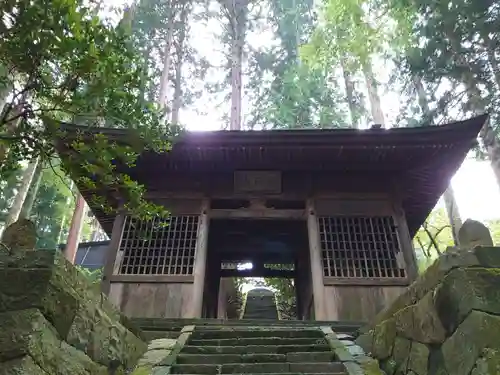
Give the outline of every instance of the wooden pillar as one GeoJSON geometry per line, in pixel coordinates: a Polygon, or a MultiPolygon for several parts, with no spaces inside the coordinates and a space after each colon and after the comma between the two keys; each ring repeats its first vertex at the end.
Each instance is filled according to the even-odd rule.
{"type": "Polygon", "coordinates": [[[320,238],[318,219],[317,218],[314,207],[314,202],[310,199],[308,199],[306,208],[307,212],[307,220],[309,243],[309,252],[311,268],[312,286],[314,304],[315,320],[326,320],[325,295],[324,291],[323,274],[322,258],[320,238]]]}
{"type": "Polygon", "coordinates": [[[67,260],[73,264],[74,264],[77,251],[79,244],[81,232],[83,225],[84,221],[84,217],[86,212],[85,208],[86,204],[85,200],[82,195],[78,193],[76,202],[66,243],[64,254],[67,260]]]}
{"type": "Polygon", "coordinates": [[[196,242],[196,248],[194,266],[194,276],[193,289],[190,312],[189,316],[186,318],[202,318],[203,298],[206,273],[207,257],[208,230],[209,222],[208,212],[210,203],[209,199],[205,199],[203,202],[199,220],[198,230],[196,242]]]}
{"type": "Polygon", "coordinates": [[[418,270],[417,261],[412,239],[409,233],[406,217],[404,211],[400,206],[395,209],[396,214],[394,219],[397,227],[398,238],[400,243],[401,252],[403,257],[408,278],[412,283],[418,276],[418,270]]]}
{"type": "Polygon", "coordinates": [[[111,239],[106,252],[105,262],[102,279],[101,288],[102,293],[108,295],[110,291],[110,279],[114,272],[114,266],[116,262],[119,251],[121,241],[123,233],[125,221],[125,213],[120,210],[115,218],[112,230],[111,239]]]}

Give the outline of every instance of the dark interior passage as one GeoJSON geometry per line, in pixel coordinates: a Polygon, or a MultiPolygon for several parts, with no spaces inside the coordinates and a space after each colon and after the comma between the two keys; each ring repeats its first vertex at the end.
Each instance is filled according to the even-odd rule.
{"type": "Polygon", "coordinates": [[[243,277],[273,277],[293,279],[296,286],[297,299],[298,319],[304,319],[309,318],[309,309],[312,292],[311,288],[307,226],[305,220],[233,219],[212,219],[209,226],[208,249],[204,302],[205,317],[216,318],[218,309],[220,278],[243,277]]]}
{"type": "MultiPolygon", "coordinates": [[[[293,277],[293,269],[298,253],[308,248],[307,229],[304,221],[300,220],[247,220],[217,219],[210,222],[208,245],[209,256],[217,257],[221,263],[252,263],[252,270],[239,270],[240,276],[262,277],[267,276],[277,276],[281,274],[286,277],[293,277]],[[281,267],[275,265],[282,265],[281,267]]],[[[239,273],[235,269],[234,273],[239,273]]]]}

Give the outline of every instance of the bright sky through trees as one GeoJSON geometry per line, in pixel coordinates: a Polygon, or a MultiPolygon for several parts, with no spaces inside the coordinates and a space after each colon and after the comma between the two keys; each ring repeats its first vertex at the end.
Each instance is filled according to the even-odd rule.
{"type": "MultiPolygon", "coordinates": [[[[500,192],[489,162],[482,162],[472,159],[467,159],[452,181],[461,215],[463,219],[471,218],[479,220],[488,220],[500,218],[500,192]],[[477,194],[479,185],[481,193],[477,194]]],[[[192,106],[188,109],[181,109],[181,121],[190,131],[205,131],[221,129],[221,117],[226,108],[216,108],[216,103],[212,103],[206,97],[197,101],[196,106],[192,106]]],[[[211,19],[207,22],[196,22],[192,24],[192,34],[196,36],[192,41],[192,45],[213,64],[222,64],[223,58],[221,41],[216,38],[221,24],[211,19]]],[[[382,93],[382,107],[387,119],[387,126],[393,125],[400,106],[400,97],[395,93],[386,91],[382,93]]],[[[259,30],[259,33],[251,32],[247,35],[247,43],[255,47],[260,46],[264,43],[272,43],[273,33],[269,30],[259,30]]],[[[390,70],[394,68],[392,62],[376,61],[374,65],[382,87],[387,83],[390,70]]],[[[130,3],[130,0],[105,0],[106,6],[121,7],[125,3],[130,3]]],[[[243,93],[243,114],[248,112],[248,106],[243,93]]],[[[437,205],[443,205],[442,199],[437,205]]],[[[245,121],[243,115],[243,126],[245,121]]],[[[245,85],[245,78],[242,84],[245,85]]]]}

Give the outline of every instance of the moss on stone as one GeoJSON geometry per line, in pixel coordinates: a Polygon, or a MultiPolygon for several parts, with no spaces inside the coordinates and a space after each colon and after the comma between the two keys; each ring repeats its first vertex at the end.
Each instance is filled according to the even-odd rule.
{"type": "Polygon", "coordinates": [[[396,325],[395,320],[391,318],[383,322],[374,328],[373,333],[373,343],[370,351],[373,356],[378,359],[383,359],[387,358],[391,355],[395,341],[396,335],[396,325]]]}
{"type": "Polygon", "coordinates": [[[6,360],[30,354],[38,365],[52,375],[58,375],[58,367],[50,364],[56,362],[65,364],[67,373],[74,375],[85,374],[99,375],[113,361],[122,364],[128,368],[136,364],[141,355],[146,351],[147,344],[120,323],[128,321],[102,294],[98,286],[93,285],[71,264],[57,251],[39,251],[17,254],[10,256],[0,254],[0,330],[0,358],[6,360]]]}
{"type": "Polygon", "coordinates": [[[472,375],[496,375],[500,374],[500,349],[493,349],[487,348],[483,350],[481,356],[476,362],[475,366],[471,374],[472,375]]]}
{"type": "Polygon", "coordinates": [[[415,372],[416,374],[421,375],[427,375],[429,357],[430,351],[428,347],[424,344],[413,341],[411,344],[411,348],[409,358],[408,368],[415,372]]]}
{"type": "Polygon", "coordinates": [[[37,269],[33,270],[23,269],[11,269],[1,270],[0,275],[0,312],[15,310],[21,310],[33,308],[38,308],[54,326],[62,337],[66,336],[72,323],[78,307],[78,297],[72,288],[67,285],[67,283],[62,276],[58,275],[58,268],[54,269],[37,269]]]}
{"type": "Polygon", "coordinates": [[[459,326],[453,334],[442,346],[442,351],[444,363],[449,373],[455,375],[469,375],[484,348],[500,348],[500,317],[494,316],[483,312],[473,311],[459,326]]]}
{"type": "Polygon", "coordinates": [[[374,330],[371,330],[367,332],[360,335],[356,338],[355,343],[361,347],[367,353],[371,353],[373,348],[373,340],[374,330]]]}
{"type": "Polygon", "coordinates": [[[111,320],[99,307],[95,308],[93,317],[94,323],[92,330],[87,334],[89,345],[86,352],[97,362],[107,366],[113,361],[120,363],[127,368],[131,367],[136,364],[139,359],[147,349],[147,344],[138,338],[120,324],[111,320]]]}
{"type": "Polygon", "coordinates": [[[488,247],[478,246],[473,249],[473,251],[479,263],[482,267],[493,268],[500,268],[500,247],[488,247]]]}
{"type": "MultiPolygon", "coordinates": [[[[451,270],[456,268],[478,266],[480,263],[474,251],[462,251],[460,252],[446,252],[429,267],[424,274],[420,275],[409,287],[388,306],[374,318],[371,324],[362,328],[360,332],[365,333],[381,322],[393,316],[398,311],[415,303],[424,297],[428,293],[436,288],[436,287],[451,270]]],[[[483,257],[487,256],[483,254],[483,257]]]]}
{"type": "Polygon", "coordinates": [[[429,292],[419,301],[415,304],[407,307],[397,312],[394,316],[395,326],[398,334],[411,340],[429,344],[438,343],[442,343],[446,336],[446,332],[441,322],[434,306],[433,293],[429,292]]]}
{"type": "Polygon", "coordinates": [[[411,347],[411,341],[407,339],[399,337],[396,337],[393,351],[392,358],[396,363],[397,369],[402,368],[407,368],[408,364],[411,347]]]}
{"type": "Polygon", "coordinates": [[[500,269],[476,268],[463,268],[451,271],[445,278],[435,293],[435,303],[438,314],[447,332],[451,334],[472,310],[478,310],[494,314],[500,314],[500,269]]]}
{"type": "Polygon", "coordinates": [[[381,367],[386,374],[389,375],[393,375],[396,373],[398,366],[395,360],[391,358],[388,359],[384,361],[381,361],[381,367]]]}
{"type": "Polygon", "coordinates": [[[145,365],[143,366],[139,366],[129,375],[151,375],[153,371],[153,369],[151,366],[145,365]]]}
{"type": "Polygon", "coordinates": [[[29,355],[28,355],[18,358],[5,362],[0,363],[0,375],[50,375],[37,365],[29,355]]]}
{"type": "Polygon", "coordinates": [[[36,364],[50,375],[106,375],[107,371],[105,367],[97,365],[87,356],[59,339],[55,330],[39,311],[35,309],[31,309],[0,314],[0,354],[3,360],[27,355],[31,356],[36,364]]]}
{"type": "Polygon", "coordinates": [[[365,375],[385,375],[381,369],[380,368],[379,363],[377,360],[373,359],[371,361],[367,361],[360,364],[360,366],[363,370],[365,375]]]}

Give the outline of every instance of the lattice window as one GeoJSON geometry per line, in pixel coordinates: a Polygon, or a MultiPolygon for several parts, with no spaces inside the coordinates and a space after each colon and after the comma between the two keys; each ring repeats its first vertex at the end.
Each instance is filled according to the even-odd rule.
{"type": "Polygon", "coordinates": [[[360,217],[319,217],[320,235],[323,259],[324,276],[345,278],[352,277],[400,278],[406,277],[404,266],[400,261],[402,256],[396,228],[392,216],[376,217],[360,217]]]}
{"type": "Polygon", "coordinates": [[[120,270],[121,274],[136,274],[154,275],[158,274],[169,275],[192,275],[194,263],[199,216],[173,216],[166,219],[156,218],[150,221],[141,221],[127,216],[125,223],[120,248],[124,253],[120,270]]]}

